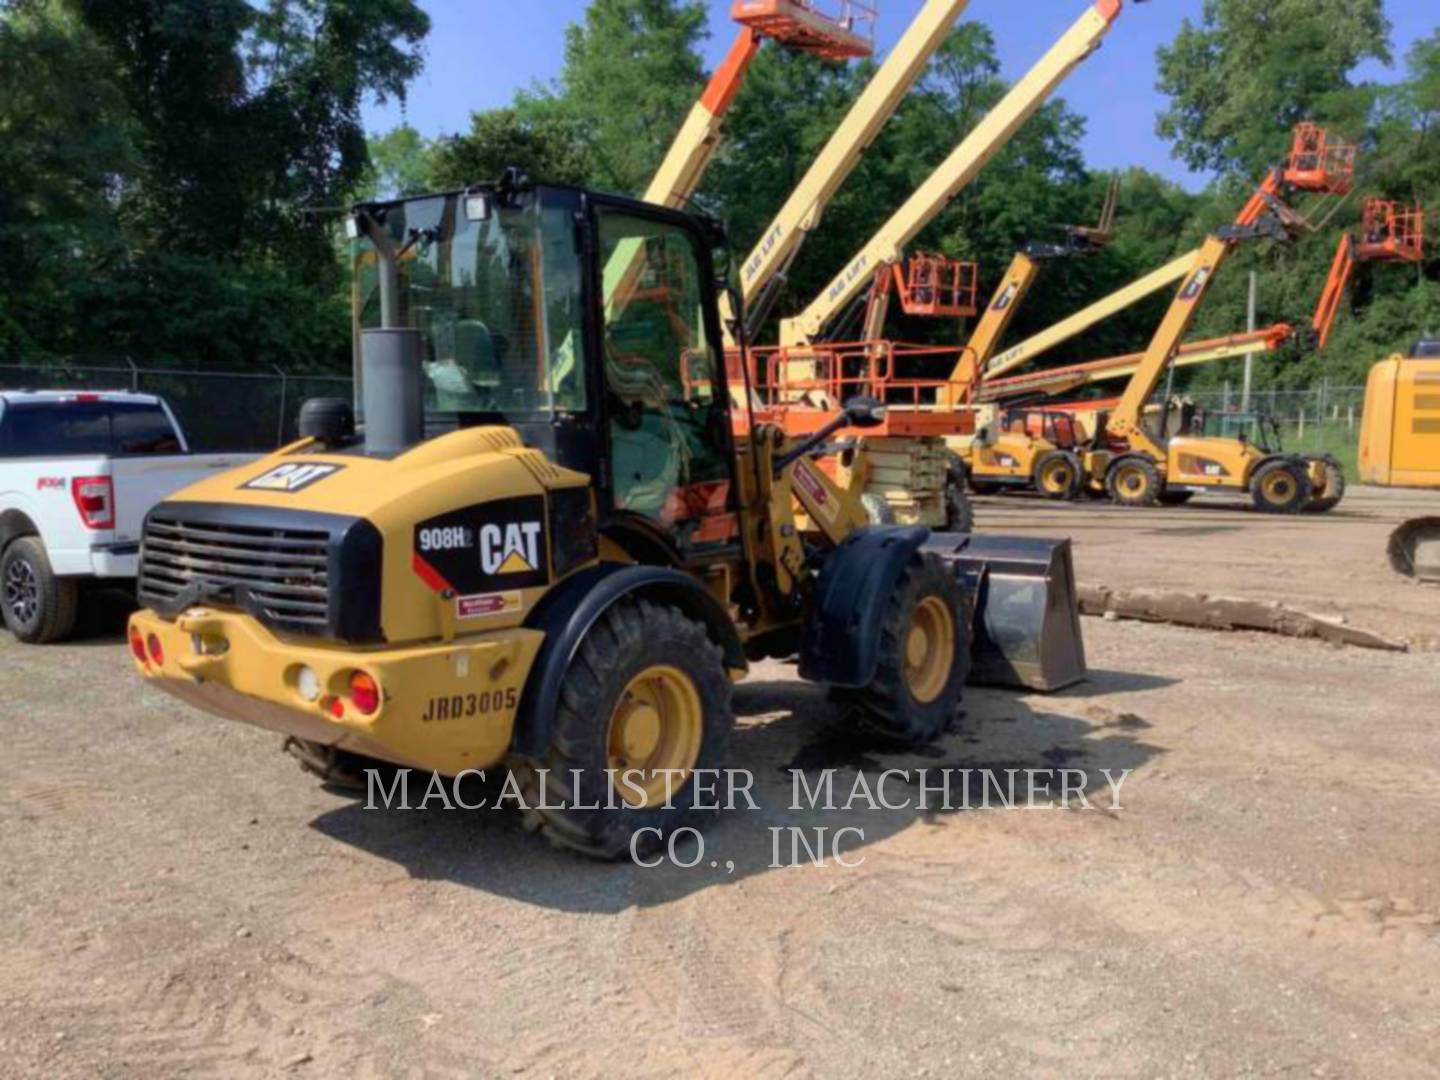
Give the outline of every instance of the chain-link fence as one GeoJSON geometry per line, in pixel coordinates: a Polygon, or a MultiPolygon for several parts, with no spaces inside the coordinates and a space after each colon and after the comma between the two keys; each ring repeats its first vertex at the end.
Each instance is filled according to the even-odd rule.
{"type": "Polygon", "coordinates": [[[236,372],[144,367],[123,362],[117,363],[62,365],[0,364],[0,389],[128,390],[159,395],[167,400],[183,427],[191,447],[196,451],[269,450],[295,438],[299,406],[308,397],[352,398],[352,380],[349,376],[295,375],[282,372],[236,372]]]}

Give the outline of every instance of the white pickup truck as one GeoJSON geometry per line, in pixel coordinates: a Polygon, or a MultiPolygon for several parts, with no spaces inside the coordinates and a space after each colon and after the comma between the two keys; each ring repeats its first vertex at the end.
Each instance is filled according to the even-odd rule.
{"type": "Polygon", "coordinates": [[[163,498],[215,471],[231,468],[259,456],[251,454],[192,454],[172,411],[162,399],[151,395],[120,392],[0,391],[0,607],[5,625],[23,642],[42,643],[62,639],[73,629],[83,581],[108,578],[118,585],[136,577],[141,530],[146,513],[163,498]]]}

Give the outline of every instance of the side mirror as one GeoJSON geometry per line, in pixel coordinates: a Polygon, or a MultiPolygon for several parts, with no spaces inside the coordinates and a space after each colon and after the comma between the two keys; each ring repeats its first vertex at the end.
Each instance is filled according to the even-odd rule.
{"type": "Polygon", "coordinates": [[[873,398],[865,397],[857,397],[849,400],[845,406],[845,413],[850,425],[859,428],[872,428],[884,423],[888,408],[881,402],[873,398]]]}

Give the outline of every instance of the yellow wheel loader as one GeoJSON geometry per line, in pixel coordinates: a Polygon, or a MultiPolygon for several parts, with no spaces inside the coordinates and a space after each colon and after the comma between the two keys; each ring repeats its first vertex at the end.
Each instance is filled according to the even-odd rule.
{"type": "MultiPolygon", "coordinates": [[[[728,756],[732,686],[759,657],[797,658],[800,676],[832,689],[847,718],[892,742],[931,741],[954,719],[966,677],[1051,689],[1083,678],[1084,662],[1068,543],[869,526],[858,498],[835,485],[813,461],[835,424],[796,441],[763,424],[736,440],[726,385],[712,251],[723,239],[715,226],[676,210],[566,187],[537,185],[512,170],[499,184],[358,207],[349,220],[355,244],[360,434],[349,402],[314,400],[302,407],[302,439],[243,469],[208,479],[154,508],[143,530],[139,593],[147,607],[132,617],[128,635],[137,668],[152,683],[209,712],[286,733],[320,769],[373,758],[447,775],[503,767],[522,795],[527,822],[558,844],[603,857],[621,856],[696,821],[728,756]],[[618,252],[634,270],[608,293],[602,283],[618,252]]],[[[883,405],[857,400],[835,423],[862,428],[879,420],[883,405]]]]}

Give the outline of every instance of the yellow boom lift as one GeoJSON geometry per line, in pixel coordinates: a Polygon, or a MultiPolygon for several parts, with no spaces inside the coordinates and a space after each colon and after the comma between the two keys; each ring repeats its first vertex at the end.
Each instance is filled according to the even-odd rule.
{"type": "Polygon", "coordinates": [[[1010,91],[831,281],[799,315],[781,322],[781,345],[797,345],[822,341],[828,325],[866,289],[882,266],[899,262],[912,239],[968,184],[1080,63],[1098,48],[1121,11],[1121,0],[1097,0],[1010,91]]]}
{"type": "Polygon", "coordinates": [[[704,823],[734,724],[730,688],[758,658],[797,656],[800,676],[833,689],[849,719],[901,743],[935,739],[954,718],[968,670],[983,679],[1056,689],[1083,676],[1084,666],[1068,543],[870,527],[859,503],[818,469],[811,455],[841,428],[865,430],[885,420],[882,404],[854,399],[826,425],[799,440],[760,422],[736,440],[724,373],[713,249],[724,240],[719,228],[681,211],[574,188],[535,184],[512,169],[498,184],[356,207],[353,218],[364,433],[347,401],[311,400],[301,410],[301,440],[245,468],[209,478],[154,507],[142,531],[138,611],[127,632],[137,670],[154,685],[216,715],[280,731],[310,769],[353,771],[371,758],[451,775],[503,766],[528,824],[557,844],[607,858],[652,849],[681,826],[704,823]],[[626,245],[642,262],[623,296],[606,296],[600,271],[626,245]],[[567,341],[575,343],[563,377],[555,377],[567,341]]]}
{"type": "MultiPolygon", "coordinates": [[[[875,289],[893,279],[907,244],[966,186],[1083,60],[1098,48],[1121,11],[1121,0],[1100,0],[1087,8],[1071,27],[952,152],[799,315],[781,322],[779,347],[751,350],[744,360],[768,396],[766,418],[795,434],[814,431],[853,390],[865,388],[918,405],[923,398],[933,404],[944,380],[905,380],[896,376],[897,365],[930,363],[948,350],[912,348],[878,340],[889,292],[875,289]],[[844,315],[863,297],[867,288],[872,289],[863,342],[837,345],[833,339],[844,315]]],[[[897,519],[963,531],[971,524],[962,479],[956,475],[942,437],[960,430],[964,423],[951,410],[891,409],[885,423],[850,447],[845,457],[853,484],[858,476],[873,506],[897,519]]],[[[921,259],[911,265],[910,284],[918,286],[917,271],[941,275],[961,269],[921,259]]],[[[958,276],[946,286],[940,276],[932,276],[926,286],[933,295],[949,293],[953,301],[964,293],[958,276]]]]}
{"type": "MultiPolygon", "coordinates": [[[[747,338],[756,337],[783,288],[787,273],[806,238],[819,224],[825,208],[911,88],[968,4],[968,0],[928,0],[884,61],[739,268],[747,338]]],[[[721,312],[726,324],[726,345],[733,348],[737,344],[729,328],[734,316],[726,297],[721,297],[721,312]]]]}
{"type": "Polygon", "coordinates": [[[712,76],[701,97],[690,112],[644,194],[644,201],[676,209],[683,208],[694,194],[719,145],[724,118],[764,38],[768,37],[787,48],[841,61],[871,55],[875,8],[858,0],[840,0],[840,8],[832,17],[818,9],[814,0],[738,0],[730,14],[741,27],[725,59],[712,76]]]}

